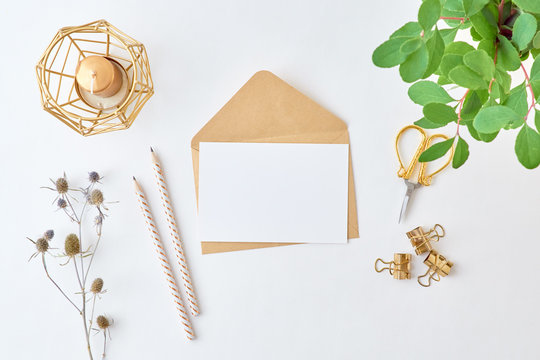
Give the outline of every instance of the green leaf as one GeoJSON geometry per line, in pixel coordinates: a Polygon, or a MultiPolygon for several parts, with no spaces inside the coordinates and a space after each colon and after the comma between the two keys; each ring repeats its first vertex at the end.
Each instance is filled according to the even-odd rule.
{"type": "Polygon", "coordinates": [[[464,11],[463,5],[463,1],[461,0],[446,0],[445,5],[444,3],[444,8],[453,11],[464,11]]]}
{"type": "Polygon", "coordinates": [[[407,56],[415,51],[421,46],[423,42],[422,38],[418,37],[417,38],[413,38],[409,39],[402,44],[400,48],[400,51],[407,56]]]}
{"type": "Polygon", "coordinates": [[[425,118],[430,121],[438,124],[445,125],[451,122],[456,121],[458,117],[453,108],[447,105],[439,103],[430,103],[425,105],[423,109],[423,113],[425,118]]]}
{"type": "Polygon", "coordinates": [[[384,68],[388,68],[396,66],[402,63],[406,60],[406,55],[399,50],[403,43],[407,41],[407,38],[400,37],[388,40],[376,48],[372,56],[372,61],[376,66],[384,68]]]}
{"type": "Polygon", "coordinates": [[[514,0],[513,3],[523,10],[537,14],[540,14],[540,2],[537,0],[514,0]]]}
{"type": "Polygon", "coordinates": [[[463,61],[465,65],[483,77],[485,81],[490,81],[494,77],[495,67],[494,60],[483,50],[476,50],[463,55],[463,61]]]}
{"type": "Polygon", "coordinates": [[[460,137],[458,137],[458,139],[455,150],[452,162],[452,167],[456,169],[463,165],[465,163],[469,156],[469,147],[467,143],[460,137]]]}
{"type": "Polygon", "coordinates": [[[481,76],[466,66],[464,65],[460,65],[452,69],[449,73],[449,78],[454,81],[457,85],[474,90],[480,89],[484,89],[488,87],[488,82],[484,80],[481,76]]]}
{"type": "Polygon", "coordinates": [[[425,0],[421,5],[419,9],[418,16],[418,23],[422,26],[424,30],[430,30],[436,23],[439,19],[441,15],[441,5],[439,0],[425,0]]]}
{"type": "Polygon", "coordinates": [[[463,7],[465,11],[466,14],[470,17],[478,12],[483,9],[485,5],[489,3],[490,0],[463,0],[463,7]]]}
{"type": "Polygon", "coordinates": [[[435,29],[432,36],[427,40],[426,45],[428,52],[429,56],[429,60],[427,69],[422,78],[426,78],[434,73],[439,68],[441,61],[443,55],[445,50],[445,46],[444,41],[441,36],[438,30],[435,29]]]}
{"type": "Polygon", "coordinates": [[[429,162],[440,158],[446,154],[452,147],[455,138],[452,138],[447,140],[431,145],[428,149],[423,152],[419,158],[419,162],[429,162]]]}
{"type": "Polygon", "coordinates": [[[469,121],[473,120],[476,115],[482,107],[488,98],[488,92],[485,90],[471,90],[465,98],[462,109],[461,114],[462,120],[469,121]]]}
{"type": "Polygon", "coordinates": [[[472,124],[473,123],[469,123],[465,125],[467,126],[469,132],[474,139],[478,141],[482,141],[478,133],[474,128],[472,124]]]}
{"type": "Polygon", "coordinates": [[[517,19],[514,24],[513,31],[512,40],[517,44],[519,49],[522,50],[526,48],[533,39],[536,33],[537,27],[537,22],[536,18],[532,15],[527,13],[522,13],[517,19]]]}
{"type": "Polygon", "coordinates": [[[402,37],[410,38],[420,36],[422,29],[420,25],[416,22],[408,22],[403,26],[392,34],[390,37],[390,39],[402,37]]]}
{"type": "Polygon", "coordinates": [[[514,123],[510,124],[512,128],[516,128],[522,125],[523,119],[526,115],[528,111],[527,96],[525,82],[511,90],[508,98],[504,101],[503,105],[507,106],[513,110],[521,117],[521,121],[514,123]]]}
{"type": "Polygon", "coordinates": [[[481,109],[473,121],[473,126],[479,133],[488,134],[492,134],[497,132],[509,124],[520,121],[520,116],[515,111],[508,107],[503,105],[495,105],[481,109]]]}
{"type": "Polygon", "coordinates": [[[445,54],[451,54],[464,55],[469,52],[475,50],[475,48],[469,44],[465,42],[461,41],[457,41],[459,42],[454,42],[450,44],[446,47],[445,54]]]}
{"type": "Polygon", "coordinates": [[[499,42],[499,62],[505,70],[512,71],[516,70],[520,67],[521,63],[518,51],[516,49],[512,44],[506,37],[500,35],[498,36],[499,42]]]}
{"type": "Polygon", "coordinates": [[[535,130],[530,127],[525,123],[516,137],[515,152],[520,162],[525,168],[530,169],[534,169],[540,165],[540,134],[535,130]]]}
{"type": "Polygon", "coordinates": [[[540,80],[540,58],[537,58],[533,63],[533,64],[530,71],[530,79],[531,81],[540,80]]]}
{"type": "Polygon", "coordinates": [[[533,47],[537,49],[539,49],[540,47],[540,30],[539,33],[538,31],[533,39],[533,47]]]}
{"type": "Polygon", "coordinates": [[[501,86],[505,93],[506,93],[510,90],[511,84],[511,77],[506,71],[502,71],[498,69],[497,69],[495,73],[495,78],[497,83],[501,86]]]}
{"type": "Polygon", "coordinates": [[[408,91],[408,94],[412,101],[415,103],[423,106],[429,103],[441,103],[445,104],[455,100],[447,94],[448,93],[439,85],[431,81],[419,81],[411,86],[408,91]]]}
{"type": "Polygon", "coordinates": [[[421,127],[425,129],[433,129],[442,127],[445,125],[434,123],[430,121],[425,118],[420,118],[422,119],[417,120],[414,124],[421,127]]]}
{"type": "Polygon", "coordinates": [[[535,110],[535,126],[538,132],[539,131],[540,133],[540,112],[539,110],[535,110]]]}
{"type": "Polygon", "coordinates": [[[495,55],[495,43],[494,41],[486,40],[482,40],[478,45],[478,50],[483,50],[493,59],[495,55]]]}
{"type": "Polygon", "coordinates": [[[445,44],[446,45],[454,41],[456,35],[458,30],[458,28],[451,28],[449,29],[445,29],[439,30],[441,37],[442,37],[445,44]]]}
{"type": "Polygon", "coordinates": [[[497,136],[499,133],[499,131],[490,134],[478,133],[478,135],[481,141],[488,143],[493,141],[497,136]]]}
{"type": "Polygon", "coordinates": [[[493,42],[496,37],[498,30],[496,24],[491,24],[481,11],[470,17],[470,19],[474,29],[485,39],[493,42]]]}
{"type": "Polygon", "coordinates": [[[427,69],[429,60],[429,56],[428,51],[426,46],[423,42],[420,47],[407,58],[400,66],[399,71],[403,81],[411,83],[422,78],[427,69]]]}
{"type": "Polygon", "coordinates": [[[450,71],[460,65],[463,65],[463,57],[462,55],[452,54],[445,54],[442,59],[440,66],[440,70],[445,77],[448,77],[450,71]]]}

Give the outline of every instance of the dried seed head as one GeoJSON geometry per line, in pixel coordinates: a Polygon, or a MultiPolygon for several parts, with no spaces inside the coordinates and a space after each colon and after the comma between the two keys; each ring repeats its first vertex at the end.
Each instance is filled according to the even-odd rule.
{"type": "Polygon", "coordinates": [[[56,188],[59,194],[63,194],[67,193],[68,189],[68,184],[67,180],[63,177],[59,178],[58,178],[55,183],[56,188]]]}
{"type": "Polygon", "coordinates": [[[101,225],[103,221],[103,215],[99,214],[101,215],[97,215],[94,220],[94,224],[97,226],[101,225]]]}
{"type": "Polygon", "coordinates": [[[59,198],[57,202],[57,206],[62,209],[66,208],[67,206],[67,201],[65,199],[61,198],[59,198]]]}
{"type": "Polygon", "coordinates": [[[100,205],[103,203],[103,193],[98,189],[96,189],[91,192],[89,202],[93,205],[99,206],[100,205]]]}
{"type": "Polygon", "coordinates": [[[47,251],[49,247],[49,243],[48,243],[47,239],[43,238],[39,238],[36,242],[36,246],[37,250],[39,253],[43,253],[47,251]]]}
{"type": "Polygon", "coordinates": [[[103,330],[107,329],[110,325],[110,323],[108,319],[104,316],[103,315],[99,315],[96,320],[96,322],[99,328],[103,330]]]}
{"type": "Polygon", "coordinates": [[[103,281],[101,278],[97,278],[92,282],[91,287],[91,292],[95,294],[98,293],[99,293],[102,291],[104,282],[103,281]]]}
{"type": "Polygon", "coordinates": [[[51,240],[54,236],[54,230],[47,230],[44,234],[44,238],[47,240],[51,240]]]}
{"type": "Polygon", "coordinates": [[[100,176],[97,172],[93,171],[91,172],[89,172],[89,180],[91,183],[95,183],[98,182],[101,178],[100,176]]]}
{"type": "Polygon", "coordinates": [[[76,255],[80,253],[80,244],[79,239],[76,234],[70,234],[66,237],[65,244],[65,251],[66,255],[71,257],[76,255]]]}

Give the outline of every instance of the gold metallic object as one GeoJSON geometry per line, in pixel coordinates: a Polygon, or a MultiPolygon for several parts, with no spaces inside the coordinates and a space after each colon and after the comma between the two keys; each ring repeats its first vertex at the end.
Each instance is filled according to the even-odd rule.
{"type": "Polygon", "coordinates": [[[440,281],[441,276],[444,277],[448,275],[453,265],[453,263],[447,260],[444,256],[440,255],[437,251],[431,250],[427,257],[424,261],[424,264],[428,266],[428,269],[425,274],[418,277],[417,279],[419,284],[424,287],[428,287],[431,285],[431,281],[440,281]],[[421,279],[425,278],[423,277],[427,277],[427,283],[423,283],[421,279]]]}
{"type": "Polygon", "coordinates": [[[41,57],[36,67],[36,72],[40,90],[43,108],[74,130],[85,136],[129,128],[146,102],[154,93],[148,58],[144,45],[132,38],[103,19],[91,23],[79,26],[65,27],[59,30],[41,57]],[[75,79],[76,67],[82,59],[93,55],[103,56],[121,67],[127,89],[111,103],[105,100],[101,102],[94,97],[87,94],[84,89],[80,88],[75,79]]]}
{"type": "Polygon", "coordinates": [[[435,226],[426,233],[423,231],[422,227],[418,227],[406,233],[406,234],[410,240],[411,244],[415,250],[415,253],[418,255],[431,251],[432,249],[431,241],[439,241],[439,239],[445,236],[445,230],[440,224],[436,224],[435,226]]]}
{"type": "Polygon", "coordinates": [[[428,137],[426,133],[421,127],[414,125],[408,125],[401,129],[396,137],[395,144],[395,149],[400,167],[397,173],[398,177],[403,178],[407,188],[403,202],[398,222],[400,222],[406,211],[409,200],[415,190],[422,185],[427,186],[431,185],[433,177],[449,165],[452,159],[454,150],[453,145],[449,156],[447,162],[438,169],[430,174],[426,174],[427,163],[421,163],[419,172],[417,182],[409,181],[419,161],[421,154],[432,144],[433,140],[438,139],[448,140],[448,136],[441,134],[435,134],[428,137]],[[403,134],[410,130],[415,130],[421,134],[421,140],[409,164],[408,165],[404,165],[399,149],[399,143],[403,134]]]}
{"type": "MultiPolygon", "coordinates": [[[[396,152],[400,167],[397,173],[399,177],[409,180],[412,175],[417,164],[420,156],[432,143],[434,139],[440,138],[444,140],[448,140],[448,136],[441,134],[435,134],[428,137],[424,129],[416,125],[408,125],[401,129],[396,138],[395,145],[396,152]],[[399,151],[399,142],[403,134],[407,131],[413,129],[419,132],[421,136],[421,140],[411,161],[406,168],[404,165],[399,151]]],[[[431,185],[433,177],[449,165],[452,159],[451,155],[446,163],[434,172],[426,175],[426,163],[421,163],[420,172],[418,176],[418,183],[425,186],[431,185]]],[[[453,155],[453,148],[452,153],[453,155]]]]}
{"type": "Polygon", "coordinates": [[[410,262],[411,258],[411,254],[403,253],[394,253],[394,260],[390,262],[386,262],[379,258],[375,261],[375,270],[379,273],[387,269],[391,275],[393,275],[394,279],[402,280],[411,278],[410,269],[411,271],[411,266],[410,262]],[[378,269],[378,262],[388,265],[389,266],[378,269]]]}

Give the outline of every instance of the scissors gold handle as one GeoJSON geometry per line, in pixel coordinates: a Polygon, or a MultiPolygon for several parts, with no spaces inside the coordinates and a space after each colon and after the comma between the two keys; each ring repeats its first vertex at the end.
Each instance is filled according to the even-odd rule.
{"type": "Polygon", "coordinates": [[[426,145],[427,139],[427,134],[423,129],[418,126],[414,125],[408,125],[401,129],[397,136],[396,135],[395,146],[396,152],[400,167],[397,173],[398,177],[404,178],[406,180],[410,179],[416,165],[421,154],[424,150],[426,145]],[[418,131],[422,136],[421,141],[412,159],[407,168],[406,169],[404,165],[400,155],[399,148],[399,142],[403,134],[410,129],[414,129],[418,131]]]}
{"type": "MultiPolygon", "coordinates": [[[[404,178],[406,180],[410,179],[418,162],[420,156],[432,143],[434,139],[440,138],[444,140],[448,139],[447,135],[439,134],[435,134],[428,137],[425,131],[417,125],[408,125],[401,129],[396,137],[395,146],[396,152],[400,167],[397,173],[398,177],[404,178]],[[406,168],[403,162],[399,150],[399,142],[403,134],[409,130],[415,130],[421,134],[421,140],[412,159],[406,168]]],[[[451,154],[445,164],[444,164],[438,169],[430,174],[426,175],[426,171],[427,163],[421,163],[420,171],[418,177],[418,183],[425,186],[429,186],[431,184],[433,177],[449,165],[452,159],[454,150],[452,147],[451,154]]]]}

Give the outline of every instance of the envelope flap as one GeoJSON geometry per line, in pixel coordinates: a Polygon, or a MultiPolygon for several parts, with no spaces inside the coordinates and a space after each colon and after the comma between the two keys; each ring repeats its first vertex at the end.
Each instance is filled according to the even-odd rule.
{"type": "Polygon", "coordinates": [[[197,150],[200,141],[211,142],[249,142],[274,140],[271,142],[307,142],[334,143],[336,139],[346,136],[348,141],[347,126],[343,121],[273,74],[267,71],[260,71],[255,74],[192,139],[192,149],[197,150]]]}

